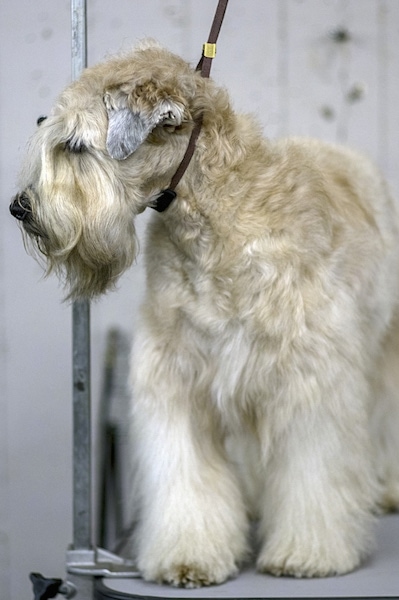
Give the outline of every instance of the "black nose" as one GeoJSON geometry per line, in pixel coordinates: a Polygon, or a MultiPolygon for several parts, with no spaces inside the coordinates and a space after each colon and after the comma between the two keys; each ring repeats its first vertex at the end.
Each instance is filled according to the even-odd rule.
{"type": "Polygon", "coordinates": [[[12,216],[21,221],[24,221],[31,213],[31,206],[29,198],[25,193],[21,193],[16,195],[12,201],[9,208],[12,216]]]}

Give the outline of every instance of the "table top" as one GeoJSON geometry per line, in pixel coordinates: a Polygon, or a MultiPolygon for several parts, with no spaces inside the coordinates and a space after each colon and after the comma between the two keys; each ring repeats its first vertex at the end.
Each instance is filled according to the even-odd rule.
{"type": "Polygon", "coordinates": [[[318,579],[300,579],[284,577],[275,577],[257,573],[250,567],[243,570],[238,577],[220,585],[188,590],[149,583],[139,579],[102,579],[97,582],[96,600],[121,600],[129,598],[156,598],[233,599],[247,598],[251,599],[312,598],[336,598],[340,599],[349,598],[366,599],[399,598],[399,514],[380,516],[377,526],[377,547],[371,557],[358,569],[354,572],[343,576],[318,579]]]}

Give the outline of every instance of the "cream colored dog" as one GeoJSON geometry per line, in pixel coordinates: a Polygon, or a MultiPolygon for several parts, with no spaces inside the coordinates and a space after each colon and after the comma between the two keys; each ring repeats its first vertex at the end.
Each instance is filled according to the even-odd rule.
{"type": "Polygon", "coordinates": [[[62,93],[52,113],[33,136],[21,178],[22,192],[13,199],[11,211],[48,259],[48,268],[63,273],[71,297],[93,297],[113,287],[119,276],[134,260],[137,249],[134,220],[168,184],[186,148],[194,120],[203,114],[203,126],[192,161],[177,189],[178,196],[165,212],[153,215],[146,243],[147,290],[133,356],[132,438],[137,466],[135,488],[138,522],[134,538],[138,566],[145,578],[189,587],[222,582],[248,557],[248,522],[258,519],[259,550],[256,563],[260,572],[309,577],[345,573],[355,568],[371,549],[373,512],[399,508],[399,379],[398,326],[399,258],[398,212],[379,173],[367,159],[349,150],[311,140],[268,141],[250,117],[234,114],[225,91],[193,70],[186,62],[149,41],[129,53],[89,69],[62,93]]]}

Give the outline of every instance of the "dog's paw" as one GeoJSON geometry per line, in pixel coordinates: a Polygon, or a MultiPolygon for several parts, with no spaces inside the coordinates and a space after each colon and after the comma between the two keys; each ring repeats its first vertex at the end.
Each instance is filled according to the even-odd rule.
{"type": "Polygon", "coordinates": [[[150,581],[155,581],[159,583],[166,583],[176,587],[191,588],[195,588],[223,583],[223,582],[237,574],[238,569],[234,561],[230,560],[224,563],[220,560],[210,561],[206,563],[194,560],[166,564],[142,566],[141,571],[145,580],[150,581]]]}
{"type": "Polygon", "coordinates": [[[319,578],[345,574],[352,571],[358,567],[361,561],[359,554],[349,552],[341,553],[337,553],[330,549],[326,551],[320,549],[316,552],[310,552],[286,549],[285,553],[277,550],[266,549],[259,557],[257,563],[258,572],[271,574],[275,576],[289,576],[299,578],[319,578]]]}
{"type": "Polygon", "coordinates": [[[138,568],[145,580],[166,583],[178,587],[193,588],[222,583],[237,574],[238,568],[250,555],[247,540],[247,531],[248,525],[242,514],[232,513],[230,522],[225,514],[223,518],[212,518],[213,514],[209,512],[192,519],[194,523],[190,528],[181,526],[182,518],[174,521],[168,520],[163,528],[152,528],[153,521],[143,522],[136,536],[136,560],[138,568]],[[199,522],[202,526],[195,526],[195,522],[199,522]],[[148,525],[145,529],[144,524],[148,525]]]}
{"type": "Polygon", "coordinates": [[[212,585],[219,584],[236,575],[238,570],[236,566],[216,565],[205,567],[199,564],[194,563],[190,564],[186,564],[172,565],[167,569],[163,571],[161,575],[157,580],[171,585],[176,587],[195,588],[212,585]]]}

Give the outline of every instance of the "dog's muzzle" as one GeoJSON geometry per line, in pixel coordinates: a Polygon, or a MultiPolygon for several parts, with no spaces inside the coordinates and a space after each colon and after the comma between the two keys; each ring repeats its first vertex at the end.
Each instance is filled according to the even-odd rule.
{"type": "Polygon", "coordinates": [[[23,192],[16,195],[12,201],[9,208],[11,215],[20,221],[25,221],[32,213],[30,200],[28,196],[23,192]]]}

